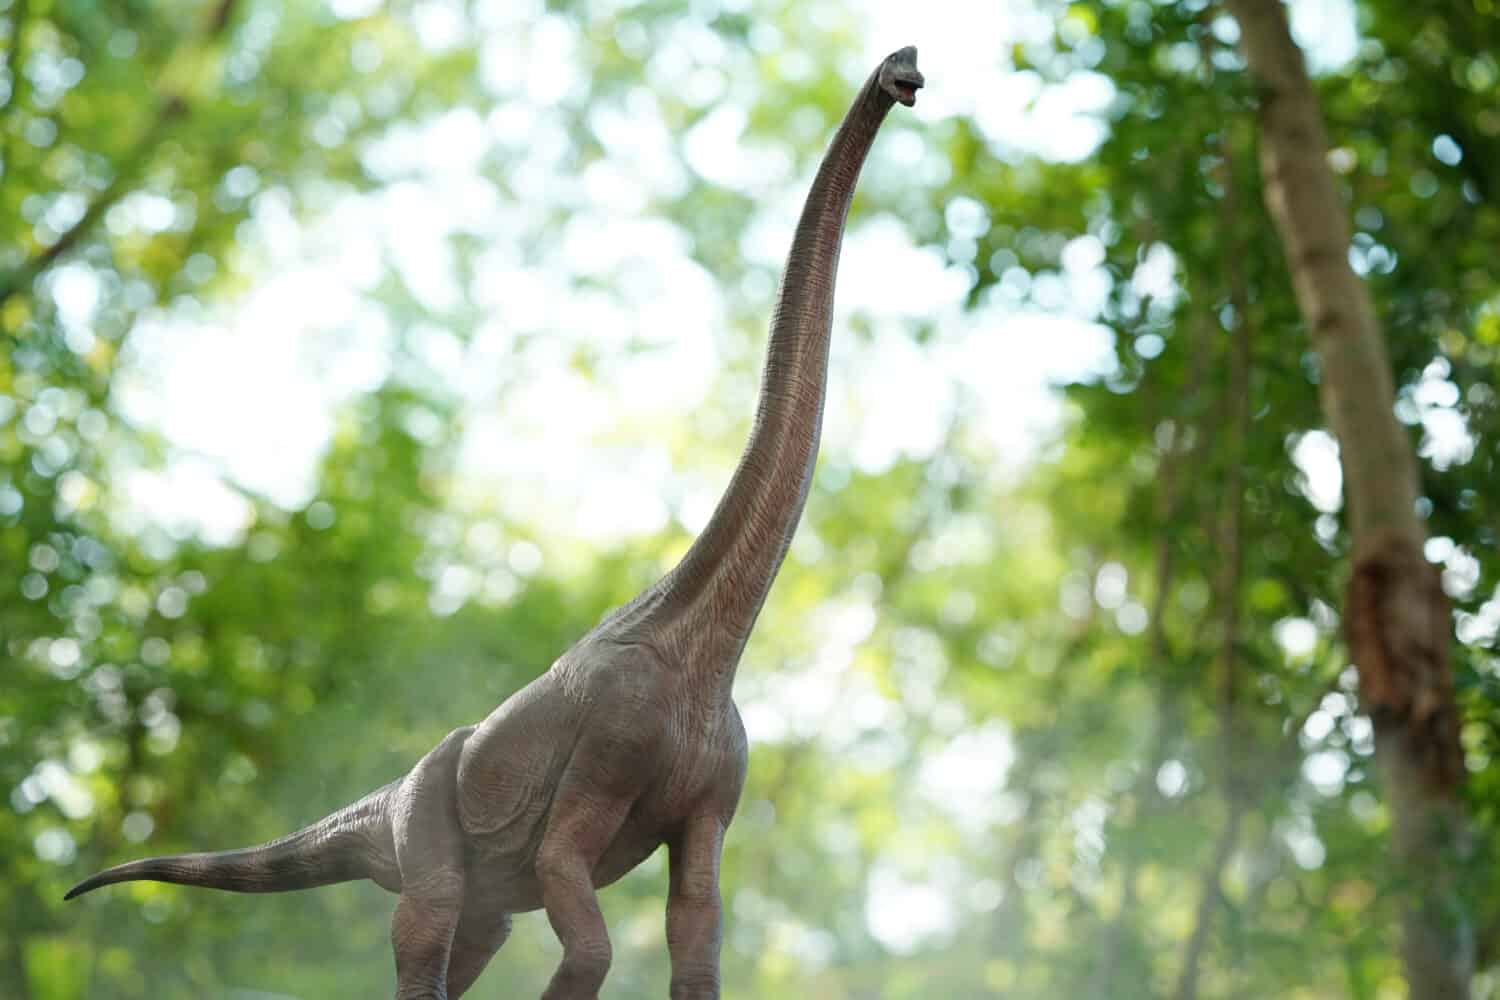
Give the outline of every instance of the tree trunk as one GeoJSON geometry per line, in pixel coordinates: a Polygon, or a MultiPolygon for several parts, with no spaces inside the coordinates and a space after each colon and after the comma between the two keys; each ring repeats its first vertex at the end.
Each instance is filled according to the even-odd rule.
{"type": "Polygon", "coordinates": [[[1436,570],[1424,560],[1425,528],[1417,514],[1418,472],[1411,445],[1393,413],[1393,381],[1383,337],[1369,293],[1348,265],[1350,234],[1344,203],[1327,162],[1328,143],[1318,101],[1280,0],[1226,0],[1240,27],[1245,58],[1260,88],[1261,156],[1265,201],[1283,242],[1299,306],[1321,363],[1320,395],[1325,418],[1339,442],[1354,557],[1344,613],[1347,641],[1359,675],[1361,704],[1373,720],[1401,888],[1402,957],[1412,1000],[1467,998],[1474,964],[1473,931],[1461,892],[1460,867],[1469,848],[1468,825],[1460,794],[1465,775],[1449,661],[1450,616],[1436,570]]]}

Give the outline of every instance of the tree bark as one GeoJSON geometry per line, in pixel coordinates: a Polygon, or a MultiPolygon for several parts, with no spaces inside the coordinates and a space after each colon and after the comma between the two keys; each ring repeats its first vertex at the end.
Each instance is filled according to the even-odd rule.
{"type": "Polygon", "coordinates": [[[1328,142],[1318,100],[1280,0],[1225,0],[1241,28],[1241,47],[1260,90],[1261,160],[1266,206],[1280,233],[1300,309],[1321,364],[1320,395],[1325,419],[1338,440],[1354,554],[1344,613],[1347,642],[1359,675],[1362,707],[1372,718],[1400,879],[1402,958],[1412,1000],[1467,998],[1474,965],[1473,929],[1461,891],[1460,868],[1469,850],[1468,822],[1460,795],[1465,774],[1449,660],[1450,615],[1436,571],[1424,558],[1425,527],[1416,513],[1418,469],[1411,445],[1393,413],[1393,380],[1383,336],[1369,292],[1347,263],[1350,234],[1345,205],[1327,162],[1328,142]]]}

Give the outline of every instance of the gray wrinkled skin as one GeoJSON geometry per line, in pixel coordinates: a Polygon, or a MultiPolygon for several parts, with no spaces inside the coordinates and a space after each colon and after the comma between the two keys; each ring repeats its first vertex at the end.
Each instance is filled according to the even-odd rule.
{"type": "Polygon", "coordinates": [[[866,153],[893,103],[911,105],[922,82],[913,47],[887,56],[862,88],[826,153],[797,227],[776,306],[759,406],[750,441],[719,508],[678,567],[627,605],[613,612],[541,675],[478,724],[453,731],[403,778],[297,833],[258,848],[134,861],[95,875],[69,891],[68,898],[116,882],[145,879],[243,892],[275,892],[366,878],[399,895],[392,926],[399,1000],[460,998],[505,941],[513,913],[544,908],[565,952],[543,1000],[597,997],[612,951],[594,891],[615,881],[665,843],[671,863],[667,923],[672,998],[718,998],[721,918],[718,878],[722,839],[736,808],[747,767],[747,740],[730,692],[741,652],[799,521],[815,464],[821,425],[837,259],[850,200],[866,153]]]}

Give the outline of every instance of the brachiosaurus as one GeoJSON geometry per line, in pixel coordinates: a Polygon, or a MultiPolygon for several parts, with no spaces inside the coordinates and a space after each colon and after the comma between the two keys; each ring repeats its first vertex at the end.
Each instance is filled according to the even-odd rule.
{"type": "Polygon", "coordinates": [[[543,999],[596,998],[610,963],[611,944],[594,894],[667,844],[670,872],[667,929],[673,999],[718,997],[721,912],[718,883],[722,839],[737,806],[747,766],[747,741],[730,692],[741,653],[799,521],[812,477],[821,429],[837,262],[850,201],[865,156],[893,103],[911,106],[924,80],[909,46],[886,57],[863,86],[825,153],[797,226],[776,305],[756,418],[748,445],[712,518],[677,567],[629,603],[611,613],[533,682],[509,698],[481,723],[454,731],[402,778],[297,833],[255,848],[139,860],[108,869],[73,887],[67,899],[114,882],[151,880],[243,892],[285,891],[366,878],[399,895],[392,925],[398,1000],[442,1000],[464,995],[508,935],[512,913],[544,908],[564,950],[543,999]]]}

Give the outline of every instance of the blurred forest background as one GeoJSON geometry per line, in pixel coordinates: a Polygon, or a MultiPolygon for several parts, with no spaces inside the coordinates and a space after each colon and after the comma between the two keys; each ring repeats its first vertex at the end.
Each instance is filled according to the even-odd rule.
{"type": "MultiPolygon", "coordinates": [[[[915,42],[929,83],[914,112],[893,114],[867,166],[842,267],[826,440],[807,516],[739,673],[753,765],[724,863],[726,997],[1406,997],[1398,913],[1427,878],[1449,888],[1432,920],[1471,944],[1474,996],[1496,993],[1497,630],[1500,313],[1500,6],[1490,0],[1296,0],[1292,25],[1311,66],[1352,237],[1347,256],[1383,320],[1401,427],[1419,461],[1425,550],[1452,605],[1451,656],[1465,774],[1455,787],[1464,849],[1402,865],[1392,852],[1392,809],[1341,624],[1351,545],[1336,443],[1318,403],[1319,366],[1261,190],[1259,102],[1230,13],[1203,0],[906,4],[786,0],[282,0],[0,0],[0,979],[9,999],[387,996],[389,897],[370,884],[257,899],[140,883],[63,905],[62,891],[89,871],[133,856],[257,843],[298,827],[399,774],[452,727],[478,719],[680,555],[722,488],[749,425],[775,280],[810,171],[858,83],[885,51],[915,42]]],[[[604,895],[616,951],[607,997],[665,996],[664,866],[658,857],[604,895]]],[[[537,996],[559,951],[541,915],[530,915],[472,995],[537,996]]]]}

